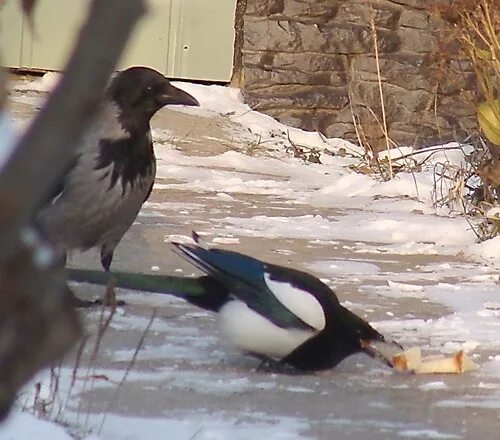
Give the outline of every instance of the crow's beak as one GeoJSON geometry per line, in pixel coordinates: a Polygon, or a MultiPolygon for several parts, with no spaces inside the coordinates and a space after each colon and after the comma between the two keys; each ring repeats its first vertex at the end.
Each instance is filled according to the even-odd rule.
{"type": "Polygon", "coordinates": [[[169,83],[166,83],[163,93],[159,94],[156,99],[158,103],[162,106],[169,105],[177,105],[196,106],[200,105],[197,99],[192,96],[188,93],[176,87],[169,83]]]}
{"type": "Polygon", "coordinates": [[[386,342],[385,340],[377,341],[360,339],[360,346],[362,351],[367,354],[371,357],[379,360],[388,366],[393,368],[392,354],[394,354],[402,348],[400,344],[393,342],[386,342]],[[392,350],[389,350],[393,352],[385,354],[378,348],[373,345],[378,343],[385,345],[392,346],[393,350],[392,350]],[[395,346],[399,350],[394,350],[395,346]]]}

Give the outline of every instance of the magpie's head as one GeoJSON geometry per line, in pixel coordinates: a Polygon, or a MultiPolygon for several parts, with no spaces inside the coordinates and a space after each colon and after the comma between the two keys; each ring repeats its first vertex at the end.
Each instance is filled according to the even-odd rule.
{"type": "Polygon", "coordinates": [[[345,349],[351,350],[351,354],[362,352],[367,354],[371,357],[379,360],[392,368],[392,354],[402,350],[402,346],[393,341],[387,341],[385,337],[376,330],[367,322],[353,313],[342,307],[347,313],[342,314],[340,319],[342,327],[341,333],[347,339],[345,349]]]}
{"type": "Polygon", "coordinates": [[[126,121],[135,121],[149,124],[150,120],[159,109],[166,105],[177,105],[199,106],[199,102],[192,96],[186,92],[173,86],[162,74],[150,68],[144,67],[132,67],[118,73],[112,80],[108,88],[108,96],[118,107],[120,111],[122,119],[126,121]]]}
{"type": "Polygon", "coordinates": [[[391,368],[393,367],[393,356],[404,349],[399,343],[392,340],[386,340],[386,338],[367,323],[364,322],[365,326],[358,329],[358,337],[359,351],[363,352],[375,359],[377,359],[384,363],[391,368]]]}

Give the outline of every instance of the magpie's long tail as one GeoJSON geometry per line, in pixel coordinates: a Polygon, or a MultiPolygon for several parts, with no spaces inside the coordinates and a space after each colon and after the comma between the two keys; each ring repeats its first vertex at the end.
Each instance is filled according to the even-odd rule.
{"type": "MultiPolygon", "coordinates": [[[[210,276],[204,276],[196,278],[191,278],[171,276],[123,272],[112,272],[112,276],[116,287],[129,289],[144,292],[150,292],[170,295],[182,298],[191,303],[202,308],[213,311],[217,311],[226,301],[228,296],[228,292],[223,286],[210,276]]],[[[94,270],[78,269],[67,269],[67,276],[68,280],[77,282],[101,285],[107,285],[109,278],[109,273],[94,270]]]]}

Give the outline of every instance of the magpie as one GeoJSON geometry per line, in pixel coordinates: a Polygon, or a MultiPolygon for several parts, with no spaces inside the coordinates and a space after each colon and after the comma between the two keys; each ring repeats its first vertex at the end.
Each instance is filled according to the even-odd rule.
{"type": "MultiPolygon", "coordinates": [[[[137,216],[140,209],[151,193],[156,173],[156,164],[150,127],[150,121],[157,111],[166,105],[172,104],[199,106],[198,101],[191,95],[175,87],[160,73],[150,68],[135,66],[117,73],[109,84],[99,108],[95,108],[96,116],[75,151],[74,160],[44,206],[37,213],[35,221],[47,238],[52,241],[66,258],[66,253],[74,249],[83,251],[96,247],[100,248],[100,262],[105,271],[109,273],[114,251],[116,247],[137,216]]],[[[74,299],[78,305],[88,305],[90,303],[74,299]]]]}
{"type": "Polygon", "coordinates": [[[341,305],[336,295],[328,286],[312,275],[303,271],[267,263],[240,253],[200,245],[199,237],[193,232],[194,244],[172,243],[177,252],[207,275],[198,280],[203,296],[198,291],[193,294],[172,293],[206,309],[218,312],[219,325],[222,336],[229,344],[269,362],[273,365],[287,366],[300,371],[313,371],[333,368],[348,356],[362,352],[380,360],[392,367],[391,361],[374,347],[376,342],[385,342],[385,337],[362,319],[341,305]]]}

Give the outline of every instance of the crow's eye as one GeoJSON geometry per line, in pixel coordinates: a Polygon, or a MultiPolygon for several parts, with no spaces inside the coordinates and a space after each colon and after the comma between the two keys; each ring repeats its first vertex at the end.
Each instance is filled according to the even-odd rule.
{"type": "Polygon", "coordinates": [[[154,90],[153,86],[150,86],[146,87],[146,94],[148,95],[152,95],[154,94],[154,90]]]}

